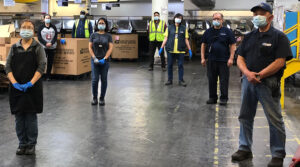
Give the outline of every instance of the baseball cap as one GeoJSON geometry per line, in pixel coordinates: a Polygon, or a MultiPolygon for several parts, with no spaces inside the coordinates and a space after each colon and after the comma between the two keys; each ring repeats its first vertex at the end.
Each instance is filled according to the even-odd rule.
{"type": "Polygon", "coordinates": [[[268,4],[263,2],[257,5],[252,8],[251,9],[252,12],[254,12],[258,9],[262,9],[271,13],[272,15],[273,12],[272,7],[268,4]]]}

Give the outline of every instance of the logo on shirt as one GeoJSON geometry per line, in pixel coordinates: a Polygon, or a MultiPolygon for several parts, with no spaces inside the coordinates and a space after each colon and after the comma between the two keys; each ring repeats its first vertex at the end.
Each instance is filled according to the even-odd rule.
{"type": "Polygon", "coordinates": [[[224,33],[220,33],[221,36],[226,36],[228,34],[224,33]]]}
{"type": "Polygon", "coordinates": [[[262,43],[262,46],[271,47],[273,45],[270,43],[262,43]]]}

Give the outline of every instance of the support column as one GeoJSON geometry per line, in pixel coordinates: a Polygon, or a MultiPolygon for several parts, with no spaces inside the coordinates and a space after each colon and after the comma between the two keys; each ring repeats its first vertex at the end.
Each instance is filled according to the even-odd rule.
{"type": "MultiPolygon", "coordinates": [[[[160,14],[160,19],[165,21],[167,24],[168,26],[168,0],[152,0],[152,14],[151,12],[152,19],[153,21],[153,13],[155,12],[159,12],[160,14]]],[[[158,54],[158,49],[155,54],[155,64],[160,63],[160,58],[158,54]]],[[[167,55],[165,52],[165,57],[167,57],[167,55]]]]}

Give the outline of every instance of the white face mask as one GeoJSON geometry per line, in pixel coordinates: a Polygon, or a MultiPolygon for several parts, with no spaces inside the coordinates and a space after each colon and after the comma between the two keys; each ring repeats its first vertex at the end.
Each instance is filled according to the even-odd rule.
{"type": "Polygon", "coordinates": [[[256,16],[254,16],[252,20],[252,22],[254,25],[254,26],[259,28],[264,27],[268,24],[267,21],[267,20],[266,16],[258,15],[256,16]]]}
{"type": "Polygon", "coordinates": [[[45,23],[48,24],[52,21],[49,19],[45,19],[45,23]]]}
{"type": "Polygon", "coordinates": [[[179,23],[181,23],[181,19],[177,18],[175,18],[175,23],[181,24],[179,23]]]}
{"type": "Polygon", "coordinates": [[[154,20],[156,21],[159,20],[159,16],[154,16],[154,20]]]}
{"type": "Polygon", "coordinates": [[[85,15],[80,15],[80,18],[83,19],[85,18],[85,15]]]}

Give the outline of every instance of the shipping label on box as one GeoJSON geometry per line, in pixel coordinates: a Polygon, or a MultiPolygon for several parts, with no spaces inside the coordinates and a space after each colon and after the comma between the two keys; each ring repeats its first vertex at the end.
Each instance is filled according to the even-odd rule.
{"type": "Polygon", "coordinates": [[[113,47],[112,58],[125,59],[137,59],[138,57],[138,35],[136,34],[121,34],[119,35],[114,35],[112,36],[113,40],[113,47]]]}

